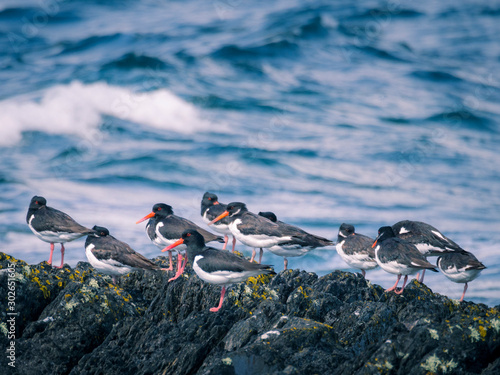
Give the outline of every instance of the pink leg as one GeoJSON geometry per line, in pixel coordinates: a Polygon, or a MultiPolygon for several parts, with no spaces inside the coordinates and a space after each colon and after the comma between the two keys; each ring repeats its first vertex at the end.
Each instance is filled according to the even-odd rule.
{"type": "Polygon", "coordinates": [[[177,266],[177,271],[174,277],[171,278],[167,281],[170,282],[177,279],[178,278],[182,275],[182,265],[183,257],[181,253],[178,253],[177,266]]]}
{"type": "Polygon", "coordinates": [[[460,302],[462,302],[464,298],[466,292],[468,288],[468,283],[465,283],[464,290],[460,300],[460,302]]]}
{"type": "Polygon", "coordinates": [[[261,264],[263,254],[263,250],[264,249],[260,248],[260,251],[259,262],[257,263],[261,264]]]}
{"type": "Polygon", "coordinates": [[[364,278],[366,277],[366,273],[365,270],[362,269],[361,272],[364,278]]]}
{"type": "Polygon", "coordinates": [[[221,291],[221,295],[218,307],[216,307],[210,308],[210,311],[213,312],[217,312],[222,306],[226,289],[225,286],[223,286],[221,291]]]}
{"type": "Polygon", "coordinates": [[[162,271],[171,271],[173,270],[172,253],[171,251],[168,251],[169,255],[170,266],[167,268],[161,268],[162,271]]]}
{"type": "Polygon", "coordinates": [[[425,274],[425,270],[426,272],[425,268],[422,272],[421,278],[419,279],[417,274],[417,280],[421,283],[423,283],[424,278],[425,274]]]}
{"type": "Polygon", "coordinates": [[[256,252],[255,247],[252,252],[252,256],[250,260],[250,262],[253,262],[255,258],[256,254],[256,252]]]}
{"type": "Polygon", "coordinates": [[[61,269],[63,267],[64,263],[64,257],[65,249],[63,243],[61,243],[61,263],[59,267],[55,267],[61,269]]]}
{"type": "Polygon", "coordinates": [[[397,277],[397,280],[395,284],[390,288],[385,290],[385,292],[389,292],[394,290],[396,289],[402,275],[400,273],[397,277]]]}
{"type": "Polygon", "coordinates": [[[54,248],[54,243],[50,243],[50,254],[48,262],[49,265],[52,265],[52,261],[54,248]]]}
{"type": "Polygon", "coordinates": [[[284,270],[287,270],[288,262],[287,258],[284,258],[284,270]]]}
{"type": "Polygon", "coordinates": [[[181,253],[178,253],[177,269],[177,273],[179,273],[182,268],[183,256],[181,253]]]}
{"type": "Polygon", "coordinates": [[[185,254],[183,263],[181,267],[180,274],[184,273],[185,268],[187,263],[187,254],[185,254]]]}
{"type": "Polygon", "coordinates": [[[173,270],[173,266],[172,251],[168,251],[169,257],[169,267],[163,270],[167,271],[171,271],[173,270]]]}
{"type": "Polygon", "coordinates": [[[226,235],[224,235],[224,244],[222,250],[226,250],[226,249],[228,242],[228,236],[226,235]]]}
{"type": "Polygon", "coordinates": [[[236,238],[233,236],[232,249],[233,254],[235,251],[236,238]]]}
{"type": "Polygon", "coordinates": [[[408,276],[409,275],[405,275],[403,286],[401,290],[399,291],[398,292],[396,288],[395,293],[399,295],[400,294],[402,294],[405,288],[406,282],[407,284],[408,276]]]}

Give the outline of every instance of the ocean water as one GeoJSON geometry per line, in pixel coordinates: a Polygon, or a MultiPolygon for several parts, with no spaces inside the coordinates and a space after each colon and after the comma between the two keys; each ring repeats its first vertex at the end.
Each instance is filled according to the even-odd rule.
{"type": "MultiPolygon", "coordinates": [[[[274,211],[280,219],[336,241],[341,222],[353,223],[359,232],[375,238],[378,228],[405,219],[427,221],[479,258],[488,268],[470,285],[465,299],[494,306],[500,304],[500,42],[500,3],[488,1],[318,1],[166,1],[1,0],[0,9],[0,241],[2,250],[34,264],[48,259],[50,245],[35,238],[24,221],[31,196],[44,195],[50,206],[63,210],[85,226],[107,226],[112,234],[150,258],[161,254],[145,234],[144,224],[135,225],[158,201],[172,205],[176,213],[203,225],[198,209],[204,191],[217,193],[221,202],[244,201],[251,211],[274,211]]],[[[289,259],[289,266],[324,275],[337,269],[350,271],[332,247],[289,259]]],[[[433,290],[458,300],[464,285],[451,283],[441,274],[426,274],[426,284],[433,290]]],[[[66,244],[66,262],[73,266],[85,259],[83,239],[66,244]]],[[[368,279],[385,287],[391,286],[396,277],[380,270],[368,272],[368,279]]],[[[266,252],[263,261],[283,270],[283,259],[266,252]]],[[[239,243],[238,249],[248,255],[250,250],[239,243]]],[[[61,256],[56,249],[55,264],[61,256]]]]}

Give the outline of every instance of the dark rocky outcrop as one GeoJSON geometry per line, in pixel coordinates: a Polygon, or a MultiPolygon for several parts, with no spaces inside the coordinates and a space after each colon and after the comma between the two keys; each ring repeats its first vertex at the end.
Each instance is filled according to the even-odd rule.
{"type": "MultiPolygon", "coordinates": [[[[0,252],[0,292],[7,297],[9,273],[6,269],[9,263],[15,265],[15,311],[19,313],[16,317],[15,368],[8,366],[9,359],[4,354],[0,358],[0,367],[14,374],[323,374],[500,374],[500,309],[469,302],[460,303],[434,293],[424,285],[413,280],[401,296],[384,292],[381,287],[367,282],[361,275],[335,271],[319,279],[316,274],[295,270],[284,271],[273,277],[263,276],[229,288],[222,310],[214,314],[208,310],[219,302],[220,287],[205,283],[190,271],[178,280],[168,283],[169,274],[162,272],[135,272],[120,278],[118,285],[113,285],[110,278],[94,271],[87,263],[81,262],[74,268],[53,269],[46,263],[31,265],[0,252]]],[[[8,299],[2,297],[0,346],[8,349],[8,299]]],[[[165,259],[161,256],[153,261],[165,265],[165,259]]]]}

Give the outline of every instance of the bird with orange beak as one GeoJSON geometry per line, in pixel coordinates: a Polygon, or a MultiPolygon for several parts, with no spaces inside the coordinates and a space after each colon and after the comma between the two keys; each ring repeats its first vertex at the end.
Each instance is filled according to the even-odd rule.
{"type": "Polygon", "coordinates": [[[299,251],[304,248],[309,249],[321,246],[325,246],[333,244],[331,241],[308,233],[299,228],[279,222],[274,222],[263,216],[250,212],[244,203],[238,202],[233,202],[228,204],[225,211],[209,223],[210,225],[228,216],[228,227],[235,238],[244,244],[253,248],[251,261],[255,260],[256,248],[260,248],[259,264],[262,260],[263,248],[267,248],[272,251],[276,249],[277,255],[285,256],[292,251],[301,255],[299,251]],[[284,248],[288,251],[286,253],[282,252],[284,248]]]}
{"type": "MultiPolygon", "coordinates": [[[[175,215],[171,206],[164,203],[157,203],[152,207],[152,212],[136,222],[137,224],[149,219],[146,228],[147,234],[152,242],[163,251],[168,251],[164,248],[177,241],[185,230],[192,229],[197,230],[203,237],[205,242],[216,241],[223,243],[224,239],[203,229],[193,222],[180,216],[175,215]]],[[[183,273],[187,259],[183,255],[187,246],[182,246],[177,249],[178,253],[177,260],[177,271],[174,277],[169,280],[170,281],[177,279],[183,273]]],[[[167,270],[173,270],[172,256],[172,252],[169,251],[170,266],[167,270]]]]}
{"type": "Polygon", "coordinates": [[[219,311],[223,303],[227,285],[244,281],[250,277],[254,277],[263,274],[276,274],[271,267],[272,266],[252,263],[230,252],[218,250],[214,248],[206,246],[203,236],[195,230],[191,229],[183,232],[181,238],[165,249],[169,250],[182,245],[187,246],[187,256],[196,274],[203,280],[209,283],[222,285],[221,296],[217,307],[210,308],[211,313],[219,311]]]}

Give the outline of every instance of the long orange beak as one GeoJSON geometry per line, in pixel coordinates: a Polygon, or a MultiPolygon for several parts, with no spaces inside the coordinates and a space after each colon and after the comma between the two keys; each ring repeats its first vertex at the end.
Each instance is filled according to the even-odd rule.
{"type": "Polygon", "coordinates": [[[176,247],[184,243],[184,240],[181,238],[174,243],[166,247],[162,250],[160,251],[164,252],[176,247]]]}
{"type": "Polygon", "coordinates": [[[377,244],[377,240],[375,240],[371,247],[374,248],[375,248],[377,244]]]}
{"type": "Polygon", "coordinates": [[[155,214],[156,213],[152,212],[151,213],[147,215],[143,218],[137,221],[136,224],[138,224],[146,220],[147,219],[151,218],[155,216],[155,214]]]}
{"type": "Polygon", "coordinates": [[[229,212],[228,211],[224,211],[223,213],[214,219],[210,222],[207,224],[210,225],[222,219],[223,218],[228,216],[229,214],[229,212]]]}

